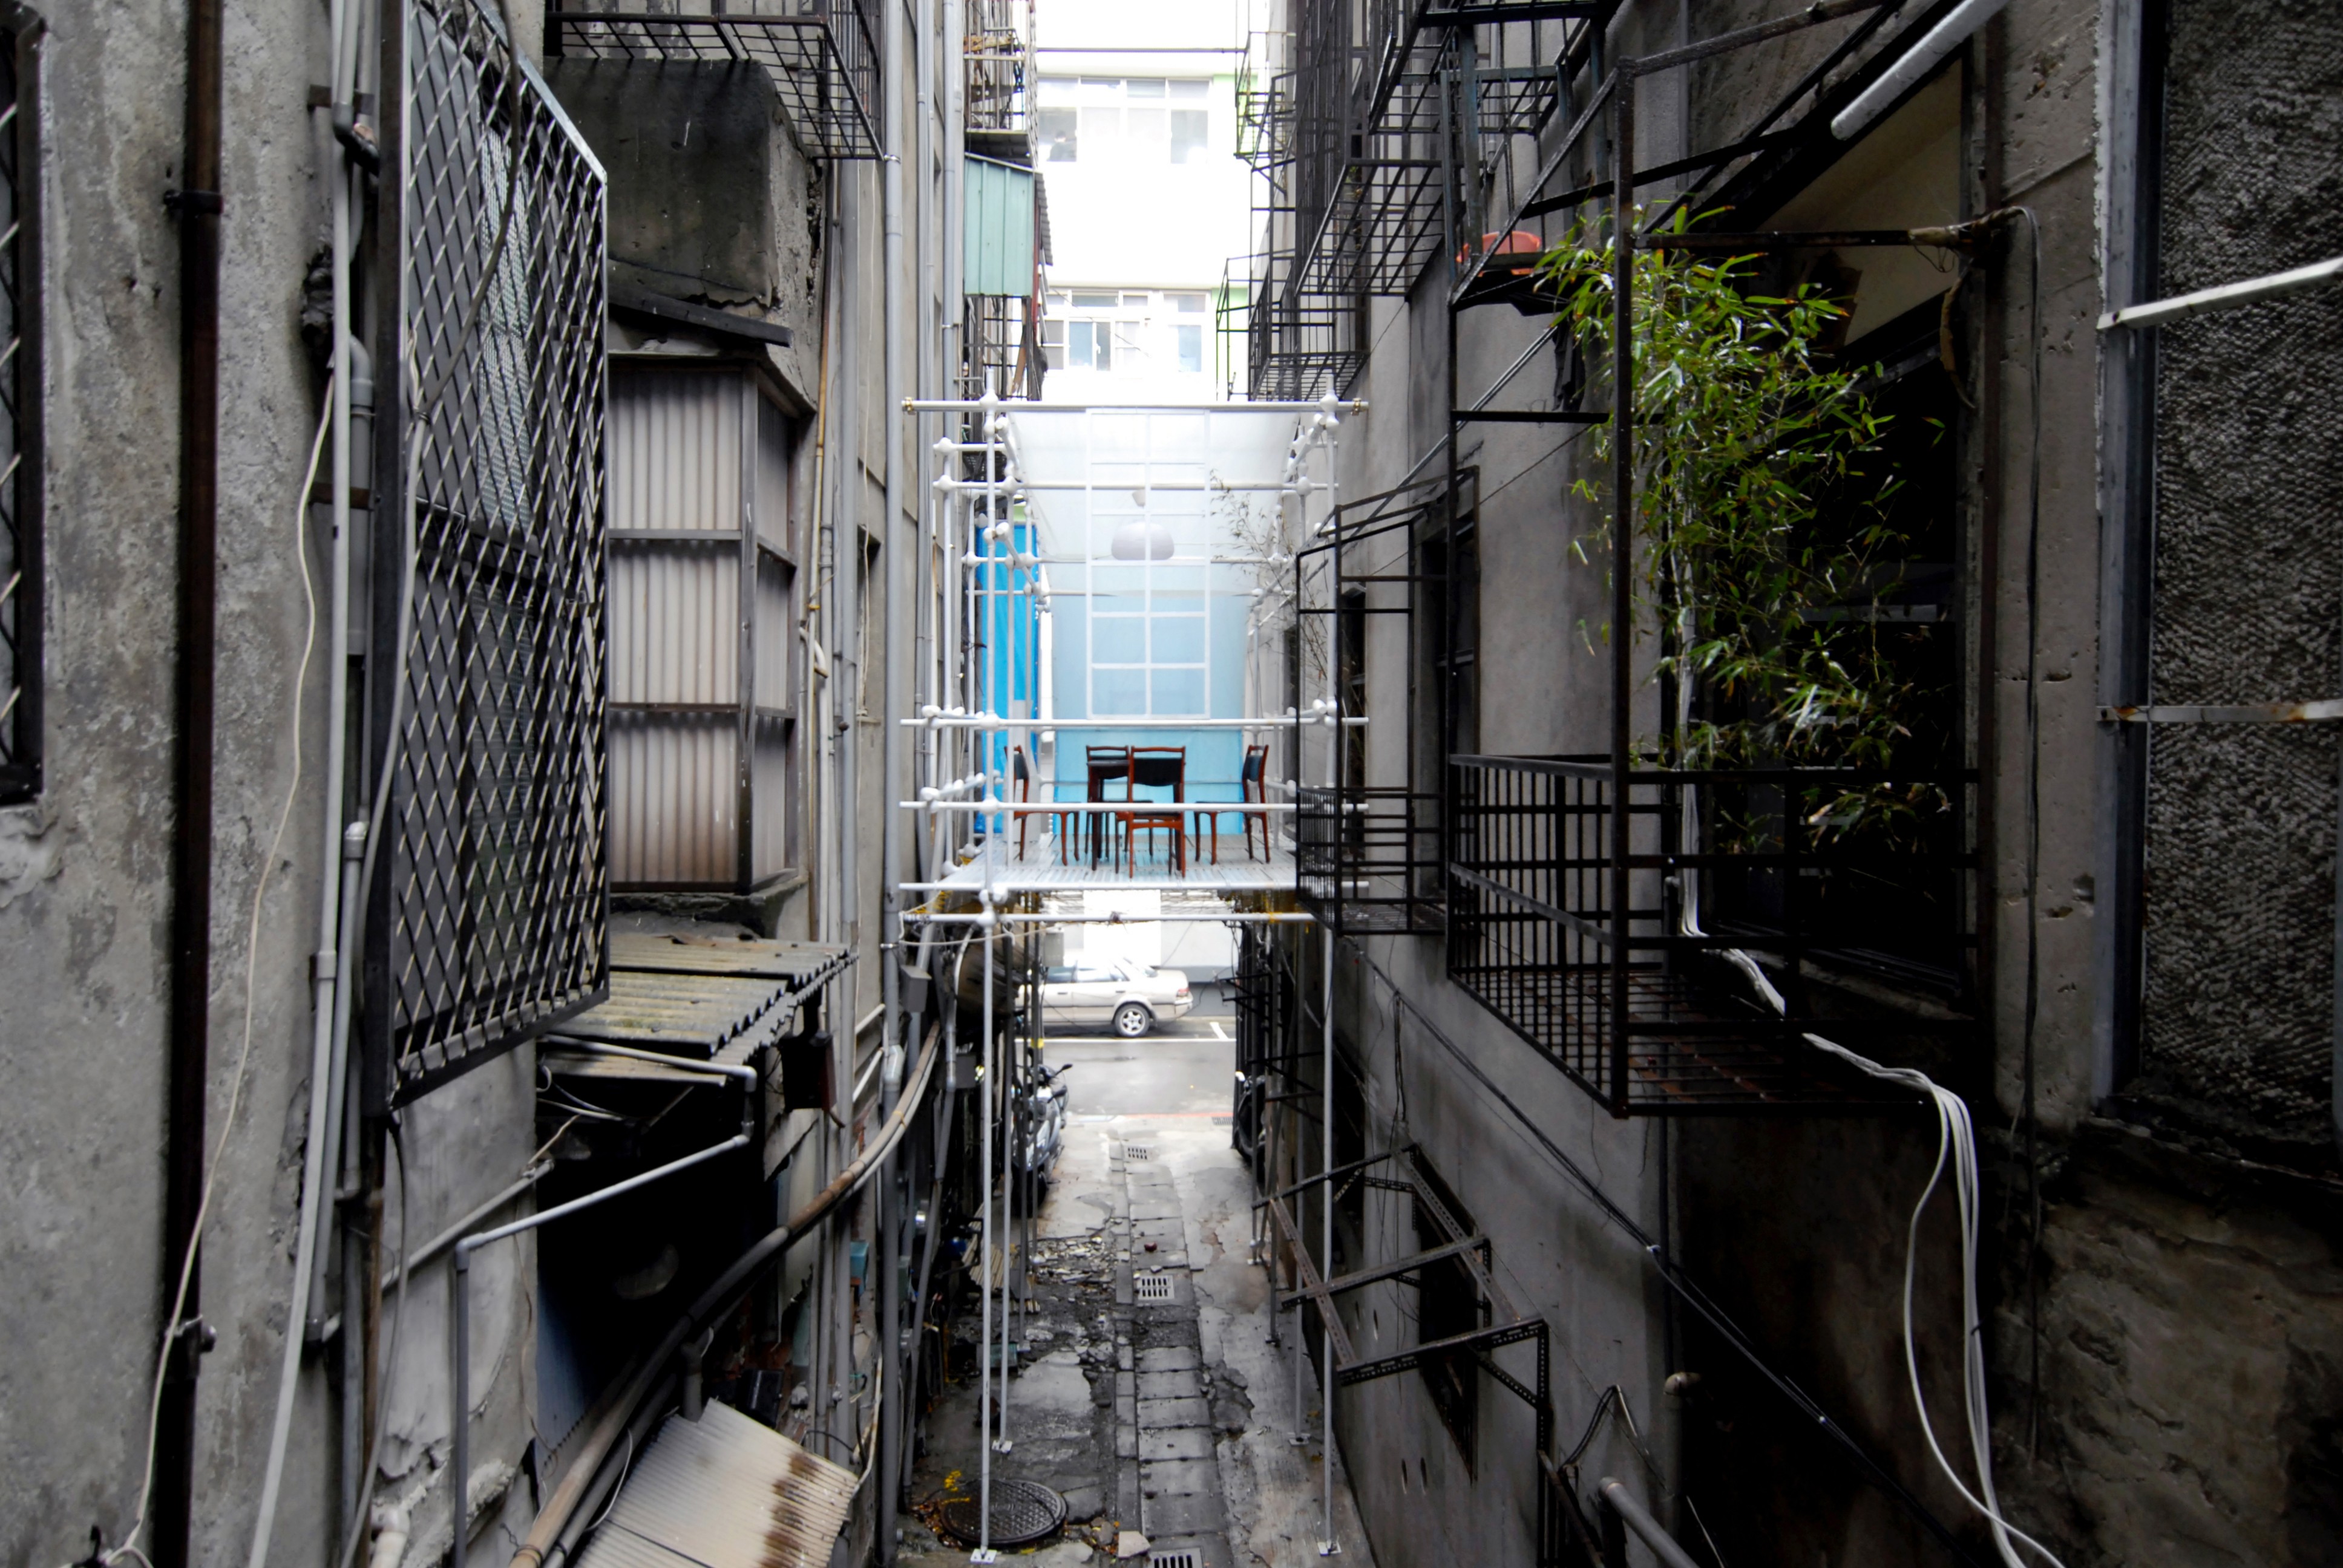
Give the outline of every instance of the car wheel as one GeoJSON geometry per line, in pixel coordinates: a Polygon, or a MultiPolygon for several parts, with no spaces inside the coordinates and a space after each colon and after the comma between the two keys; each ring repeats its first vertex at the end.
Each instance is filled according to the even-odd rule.
{"type": "Polygon", "coordinates": [[[1135,1039],[1143,1036],[1151,1030],[1153,1020],[1152,1013],[1143,1005],[1134,1001],[1125,1003],[1118,1008],[1113,1017],[1113,1025],[1118,1035],[1127,1039],[1135,1039]]]}

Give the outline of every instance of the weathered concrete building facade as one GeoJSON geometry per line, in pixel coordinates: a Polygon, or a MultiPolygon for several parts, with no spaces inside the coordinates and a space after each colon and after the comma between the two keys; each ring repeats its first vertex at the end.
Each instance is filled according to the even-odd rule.
{"type": "Polygon", "coordinates": [[[2337,670],[2333,443],[2312,430],[2342,297],[2303,277],[2177,312],[2120,313],[2336,257],[2338,29],[2316,6],[2093,4],[1350,5],[1296,0],[1255,60],[1251,148],[1265,178],[1245,362],[1255,396],[1348,397],[1337,527],[1299,538],[1282,672],[1305,716],[1319,703],[1370,720],[1340,748],[1302,741],[1302,894],[1334,938],[1251,942],[1238,1123],[1298,1231],[1339,1308],[1334,1423],[1380,1563],[1561,1563],[1611,1550],[1613,1477],[1702,1563],[2014,1562],[1984,1517],[1966,1404],[1959,1121],[1975,1120],[1976,1369],[2000,1514],[2066,1563],[2328,1561],[2343,1537],[2337,1437],[2336,737],[2321,706],[2337,670]],[[1748,498],[1747,477],[1790,472],[1807,433],[1853,406],[1867,422],[1830,478],[1748,498]],[[1802,647],[1870,675],[1861,698],[1785,662],[1802,647]],[[1764,353],[1720,348],[1719,286],[1764,353]],[[1334,1255],[1322,1256],[1318,1171],[1334,1171],[1334,1255]],[[1639,416],[1624,443],[1613,417],[1625,379],[1639,416]],[[1797,689],[1819,724],[1759,694],[1797,689]]]}
{"type": "MultiPolygon", "coordinates": [[[[0,1118],[8,1199],[0,1420],[0,1553],[9,1563],[417,1561],[569,1553],[669,1409],[719,1396],[831,1460],[902,1448],[900,1378],[879,1368],[880,1279],[910,1221],[890,1153],[926,1109],[880,970],[881,888],[909,766],[878,719],[910,657],[910,525],[923,502],[900,401],[965,386],[945,242],[956,221],[960,7],[829,1],[715,25],[660,23],[645,6],[360,0],[301,9],[196,4],[132,16],[69,5],[4,14],[7,456],[0,573],[0,1036],[15,1080],[0,1118]]],[[[840,1488],[767,1503],[865,1555],[891,1535],[891,1490],[840,1488]]]]}

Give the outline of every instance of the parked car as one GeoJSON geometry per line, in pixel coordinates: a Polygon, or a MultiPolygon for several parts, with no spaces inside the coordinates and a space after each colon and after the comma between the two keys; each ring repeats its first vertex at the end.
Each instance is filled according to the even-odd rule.
{"type": "Polygon", "coordinates": [[[1183,1017],[1193,1006],[1188,978],[1184,972],[1121,961],[1095,961],[1051,968],[1045,972],[1041,996],[1045,1028],[1059,1029],[1111,1024],[1116,1035],[1131,1040],[1145,1035],[1158,1020],[1183,1017]]]}

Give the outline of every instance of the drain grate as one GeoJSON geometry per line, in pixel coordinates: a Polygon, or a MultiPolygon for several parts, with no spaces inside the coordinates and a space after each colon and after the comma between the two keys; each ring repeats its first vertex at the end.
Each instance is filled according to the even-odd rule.
{"type": "Polygon", "coordinates": [[[1152,1145],[1147,1143],[1127,1142],[1124,1146],[1124,1155],[1127,1160],[1150,1161],[1153,1156],[1152,1145]]]}
{"type": "Polygon", "coordinates": [[[1151,1273],[1137,1275],[1134,1280],[1134,1300],[1140,1302],[1168,1302],[1173,1299],[1173,1283],[1170,1275],[1151,1273]]]}
{"type": "MultiPolygon", "coordinates": [[[[1068,1511],[1065,1500],[1058,1492],[1031,1481],[1002,1478],[992,1483],[990,1544],[996,1547],[1014,1547],[1036,1542],[1058,1530],[1065,1522],[1068,1511]]],[[[979,1543],[980,1503],[975,1496],[942,1498],[934,1513],[943,1529],[963,1545],[973,1546],[979,1543]]]]}
{"type": "Polygon", "coordinates": [[[1191,1547],[1181,1547],[1157,1552],[1151,1552],[1148,1559],[1149,1568],[1202,1568],[1202,1558],[1197,1549],[1191,1547]]]}

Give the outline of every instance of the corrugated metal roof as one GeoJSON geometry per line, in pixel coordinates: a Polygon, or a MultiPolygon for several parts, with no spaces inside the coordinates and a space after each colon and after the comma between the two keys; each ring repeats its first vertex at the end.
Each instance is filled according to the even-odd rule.
{"type": "Polygon", "coordinates": [[[697,1423],[671,1414],[633,1467],[603,1523],[578,1562],[580,1568],[826,1568],[858,1483],[853,1472],[813,1454],[731,1407],[710,1402],[697,1423]]]}
{"type": "Polygon", "coordinates": [[[638,933],[612,933],[609,999],[567,1021],[545,1042],[544,1060],[557,1070],[588,1076],[658,1078],[657,1064],[633,1063],[559,1050],[565,1040],[596,1041],[698,1060],[740,1063],[794,1028],[798,1000],[846,966],[848,950],[833,945],[638,933]]]}

